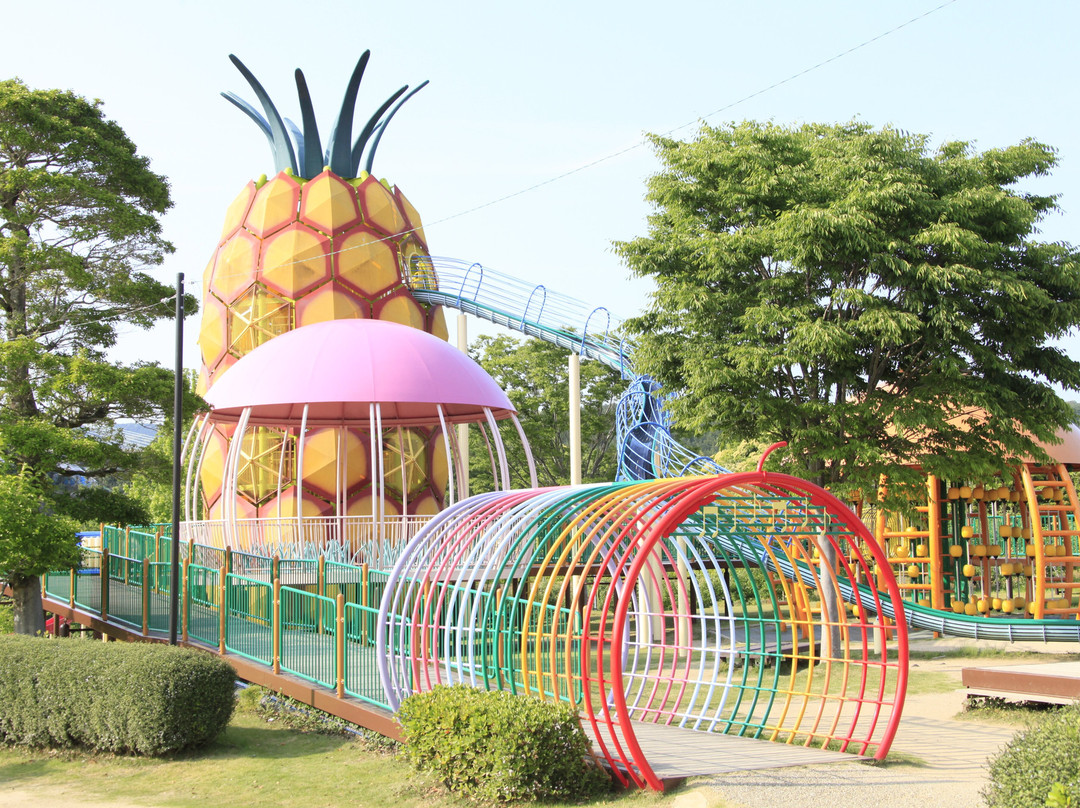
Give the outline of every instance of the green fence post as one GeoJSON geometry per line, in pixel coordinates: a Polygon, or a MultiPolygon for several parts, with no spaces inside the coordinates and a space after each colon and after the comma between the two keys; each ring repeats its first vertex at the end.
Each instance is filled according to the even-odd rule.
{"type": "Polygon", "coordinates": [[[227,587],[227,567],[223,566],[220,570],[219,599],[219,653],[223,655],[226,653],[226,634],[227,624],[226,615],[227,605],[226,601],[227,587]]]}
{"type": "Polygon", "coordinates": [[[369,579],[369,568],[367,563],[361,564],[361,605],[363,609],[361,616],[361,645],[366,647],[368,630],[367,631],[368,615],[367,609],[369,601],[368,591],[369,579]]]}
{"type": "Polygon", "coordinates": [[[275,575],[273,582],[272,625],[272,668],[275,675],[280,674],[281,638],[280,588],[280,580],[275,575]]]}
{"type": "Polygon", "coordinates": [[[144,557],[142,561],[142,634],[147,637],[149,630],[150,592],[149,581],[150,563],[149,558],[144,557]]]}
{"type": "Polygon", "coordinates": [[[320,634],[324,633],[324,605],[321,598],[325,596],[325,582],[326,572],[324,555],[320,554],[318,558],[317,577],[317,594],[320,598],[317,602],[317,633],[320,634]]]}
{"type": "Polygon", "coordinates": [[[337,633],[336,637],[337,687],[337,694],[338,698],[344,698],[345,674],[345,599],[343,594],[339,592],[336,599],[336,621],[337,633]]]}
{"type": "Polygon", "coordinates": [[[101,597],[100,614],[103,621],[108,621],[109,591],[109,551],[103,548],[101,552],[100,571],[99,570],[100,577],[101,597]]]}

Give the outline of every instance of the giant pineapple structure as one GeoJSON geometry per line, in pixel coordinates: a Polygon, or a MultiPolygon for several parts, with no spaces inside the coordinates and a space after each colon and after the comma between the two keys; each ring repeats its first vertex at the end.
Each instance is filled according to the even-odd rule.
{"type": "MultiPolygon", "coordinates": [[[[448,338],[442,309],[416,302],[410,288],[435,283],[420,216],[400,190],[371,174],[375,151],[392,117],[426,81],[410,92],[403,86],[380,106],[352,140],[353,110],[370,52],[363,53],[354,70],[324,152],[303,72],[295,70],[303,127],[282,118],[256,77],[234,56],[230,57],[255,92],[264,114],[231,92],[222,94],[255,122],[270,142],[277,174],[248,183],[228,208],[218,246],[204,273],[202,322],[199,337],[202,359],[199,388],[203,393],[245,354],[279,334],[313,323],[342,318],[373,318],[397,322],[448,338]]],[[[292,517],[297,509],[296,479],[301,480],[303,516],[369,515],[377,511],[373,504],[369,436],[361,431],[313,430],[304,435],[303,469],[295,469],[297,435],[261,426],[246,433],[240,456],[240,485],[235,514],[242,518],[292,517]],[[345,474],[343,503],[339,492],[342,469],[345,474]],[[279,476],[293,481],[287,488],[278,484],[279,476]]],[[[447,472],[439,430],[405,429],[384,435],[385,514],[433,513],[441,507],[447,472]]],[[[199,469],[205,517],[212,519],[222,516],[222,479],[232,428],[218,426],[199,469]]]]}

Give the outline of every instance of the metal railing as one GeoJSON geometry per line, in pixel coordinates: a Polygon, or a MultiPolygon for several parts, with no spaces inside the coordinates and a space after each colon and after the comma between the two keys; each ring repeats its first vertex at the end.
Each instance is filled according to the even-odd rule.
{"type": "Polygon", "coordinates": [[[320,556],[338,563],[358,565],[365,564],[377,568],[390,568],[396,559],[397,553],[432,517],[409,515],[377,520],[369,516],[335,516],[295,518],[262,518],[240,519],[230,523],[223,520],[205,520],[184,522],[181,526],[181,541],[208,547],[234,547],[255,555],[296,559],[314,559],[320,556]]]}
{"type": "MultiPolygon", "coordinates": [[[[281,558],[185,543],[181,561],[182,580],[180,612],[184,640],[199,643],[301,678],[380,707],[388,708],[379,680],[374,643],[379,603],[387,578],[386,572],[319,559],[281,558]]],[[[45,596],[146,636],[168,631],[170,563],[124,556],[117,553],[85,549],[78,568],[50,572],[42,577],[45,596]]],[[[135,543],[127,546],[153,551],[153,543],[135,543]]],[[[120,532],[106,537],[102,540],[118,540],[120,532]]]]}

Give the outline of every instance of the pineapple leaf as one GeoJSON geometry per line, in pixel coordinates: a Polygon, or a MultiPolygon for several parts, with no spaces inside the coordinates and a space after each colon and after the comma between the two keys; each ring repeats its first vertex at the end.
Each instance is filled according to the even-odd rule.
{"type": "Polygon", "coordinates": [[[268,139],[273,148],[273,137],[271,133],[269,125],[264,117],[251,105],[232,92],[221,92],[222,96],[237,107],[251,118],[261,130],[268,139]]]}
{"type": "Polygon", "coordinates": [[[327,150],[326,160],[332,171],[342,177],[350,176],[352,165],[351,139],[353,116],[358,89],[370,55],[370,50],[366,50],[361,56],[349,80],[338,117],[333,128],[327,150]]]}
{"type": "Polygon", "coordinates": [[[262,106],[266,116],[266,122],[269,129],[271,146],[275,162],[275,170],[280,172],[288,168],[297,174],[297,167],[294,152],[283,122],[275,106],[261,84],[244,64],[234,55],[230,54],[230,59],[248,82],[262,106]]]}
{"type": "MultiPolygon", "coordinates": [[[[296,152],[299,157],[301,165],[305,165],[305,136],[303,132],[290,118],[284,118],[284,123],[291,135],[296,145],[296,152]]],[[[315,174],[309,174],[305,171],[302,175],[305,179],[313,177],[315,174]]]]}
{"type": "Polygon", "coordinates": [[[373,131],[378,124],[380,118],[393,103],[409,88],[405,85],[389,97],[370,118],[352,148],[350,166],[351,172],[349,176],[356,176],[359,172],[359,166],[364,148],[373,131]]]}
{"type": "Polygon", "coordinates": [[[307,84],[302,71],[298,68],[295,72],[295,77],[299,101],[301,109],[303,130],[302,140],[303,144],[299,150],[299,157],[305,178],[311,178],[320,173],[324,165],[323,160],[322,148],[313,106],[307,84]]]}
{"type": "MultiPolygon", "coordinates": [[[[415,88],[405,95],[393,108],[379,126],[369,151],[365,167],[365,171],[369,174],[371,173],[375,154],[382,137],[385,132],[388,125],[401,107],[413,96],[430,83],[429,80],[425,80],[415,88]]],[[[353,168],[358,168],[358,165],[353,168]]]]}

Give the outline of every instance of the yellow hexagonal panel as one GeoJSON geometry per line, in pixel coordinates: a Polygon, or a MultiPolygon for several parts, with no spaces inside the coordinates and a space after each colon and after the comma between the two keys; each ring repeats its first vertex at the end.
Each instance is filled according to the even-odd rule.
{"type": "Polygon", "coordinates": [[[421,218],[418,212],[401,191],[395,187],[395,194],[399,202],[400,209],[403,210],[408,222],[410,228],[423,244],[427,244],[426,238],[424,234],[421,218]]]}
{"type": "Polygon", "coordinates": [[[204,300],[210,296],[210,286],[217,257],[217,252],[216,250],[214,256],[212,256],[205,269],[202,279],[202,291],[204,300]]]}
{"type": "Polygon", "coordinates": [[[445,492],[449,479],[445,437],[440,433],[433,438],[430,454],[431,464],[429,478],[432,486],[439,491],[445,492]]]}
{"type": "Polygon", "coordinates": [[[293,317],[293,302],[255,283],[244,295],[237,299],[229,309],[228,326],[229,352],[236,357],[242,357],[258,346],[281,334],[291,330],[293,317]]]}
{"type": "MultiPolygon", "coordinates": [[[[349,501],[347,508],[347,515],[352,516],[372,516],[375,501],[375,497],[370,494],[364,494],[349,501]]],[[[384,513],[387,515],[401,515],[401,510],[400,503],[391,498],[386,498],[383,503],[384,513]]]]}
{"type": "Polygon", "coordinates": [[[377,319],[394,322],[423,330],[425,323],[424,314],[419,305],[402,292],[377,304],[377,319]]]}
{"type": "Polygon", "coordinates": [[[335,241],[335,278],[374,300],[400,281],[398,269],[394,251],[390,244],[366,229],[356,229],[335,241]]]}
{"type": "Polygon", "coordinates": [[[284,430],[259,426],[245,432],[240,452],[237,482],[238,491],[255,503],[263,503],[278,492],[281,487],[292,484],[294,461],[294,441],[284,430]]]}
{"type": "Polygon", "coordinates": [[[207,367],[204,364],[200,369],[196,386],[196,395],[203,396],[209,388],[209,375],[207,367]]]}
{"type": "Polygon", "coordinates": [[[407,229],[407,223],[392,193],[373,177],[369,177],[358,187],[358,194],[363,212],[365,221],[388,235],[398,234],[407,229]]]}
{"type": "Polygon", "coordinates": [[[445,341],[449,341],[448,327],[442,306],[435,306],[430,315],[428,332],[436,336],[445,341]]]}
{"type": "Polygon", "coordinates": [[[227,317],[226,307],[213,296],[207,296],[204,300],[198,342],[204,365],[212,367],[220,360],[226,349],[228,340],[227,317]]]}
{"type": "Polygon", "coordinates": [[[256,187],[254,182],[249,182],[228,207],[226,213],[220,240],[224,241],[230,237],[242,226],[248,213],[256,193],[256,187]]]}
{"type": "MultiPolygon", "coordinates": [[[[339,430],[332,428],[310,430],[304,440],[303,476],[304,486],[330,499],[335,499],[338,483],[338,440],[339,430]]],[[[341,482],[342,490],[348,490],[364,481],[367,476],[368,458],[365,444],[356,432],[346,429],[343,440],[346,462],[341,471],[344,476],[341,482]]]]}
{"type": "MultiPolygon", "coordinates": [[[[263,518],[286,518],[295,517],[297,512],[296,493],[294,486],[282,491],[280,495],[272,498],[259,508],[259,516],[263,518]]],[[[304,517],[315,517],[330,514],[333,510],[330,504],[311,494],[303,492],[301,496],[301,509],[304,517]]]]}
{"type": "MultiPolygon", "coordinates": [[[[255,518],[258,514],[258,509],[251,503],[242,497],[237,497],[234,501],[233,506],[236,518],[241,519],[250,519],[255,518]]],[[[208,508],[207,518],[213,520],[223,520],[225,517],[225,498],[220,498],[208,508]]],[[[232,549],[235,549],[243,551],[249,549],[247,546],[238,546],[232,549]]]]}
{"type": "Polygon", "coordinates": [[[263,238],[297,220],[300,194],[300,186],[295,178],[281,172],[258,189],[245,222],[245,228],[258,237],[263,238]]]}
{"type": "Polygon", "coordinates": [[[208,387],[214,383],[230,368],[238,361],[236,356],[226,353],[215,367],[207,368],[208,387]]]}
{"type": "Polygon", "coordinates": [[[409,510],[411,514],[422,515],[436,515],[441,509],[439,502],[432,494],[426,494],[414,502],[409,502],[409,510]]]}
{"type": "Polygon", "coordinates": [[[300,209],[300,221],[321,231],[328,236],[352,226],[360,221],[360,212],[355,188],[328,170],[305,183],[301,190],[300,209]]]}
{"type": "Polygon", "coordinates": [[[424,433],[417,429],[392,429],[384,438],[383,466],[384,470],[384,486],[396,492],[406,491],[411,495],[428,486],[427,474],[428,456],[427,440],[424,433]]]}
{"type": "Polygon", "coordinates": [[[316,286],[328,280],[331,274],[331,240],[302,224],[294,224],[276,233],[265,240],[260,261],[259,279],[271,289],[287,297],[295,299],[316,286]]]}
{"type": "Polygon", "coordinates": [[[244,230],[239,230],[217,250],[209,289],[225,303],[229,304],[255,281],[260,241],[244,230]]]}
{"type": "Polygon", "coordinates": [[[207,445],[201,461],[199,472],[199,479],[205,502],[212,503],[217,499],[221,492],[225,461],[228,442],[226,436],[220,432],[218,428],[214,428],[207,438],[207,445]]]}
{"type": "Polygon", "coordinates": [[[370,316],[370,304],[354,296],[335,283],[331,282],[311,292],[296,304],[296,328],[314,323],[337,319],[356,318],[366,318],[370,316]]]}

